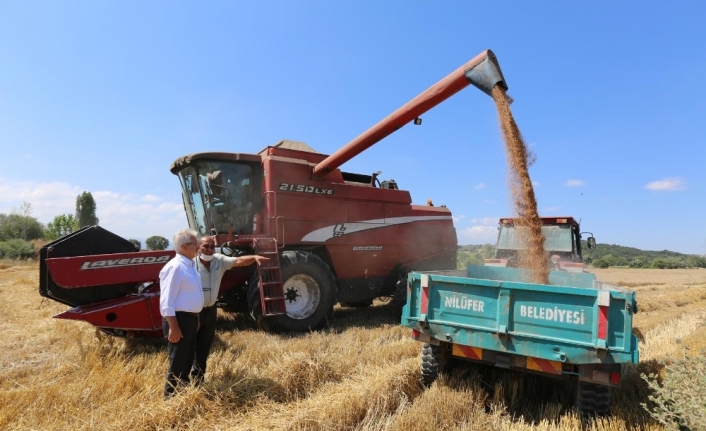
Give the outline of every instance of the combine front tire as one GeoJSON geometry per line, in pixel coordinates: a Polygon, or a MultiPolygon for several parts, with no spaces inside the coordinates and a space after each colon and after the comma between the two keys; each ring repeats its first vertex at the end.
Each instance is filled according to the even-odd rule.
{"type": "Polygon", "coordinates": [[[600,415],[598,416],[608,415],[611,402],[611,387],[605,385],[601,385],[578,381],[576,392],[576,400],[575,404],[580,413],[587,415],[600,415]]]}
{"type": "Polygon", "coordinates": [[[439,374],[449,370],[451,365],[451,352],[446,348],[447,346],[443,343],[437,346],[427,343],[423,343],[421,355],[421,372],[423,383],[427,386],[429,386],[438,378],[439,374]]]}
{"type": "Polygon", "coordinates": [[[399,321],[401,319],[403,308],[407,301],[407,282],[406,278],[400,278],[395,285],[395,289],[393,293],[392,306],[396,317],[399,321]]]}
{"type": "Polygon", "coordinates": [[[259,288],[259,281],[255,275],[250,284],[248,299],[251,314],[262,330],[279,330],[300,332],[319,329],[324,326],[333,315],[333,307],[336,301],[336,288],[335,279],[327,264],[314,254],[302,251],[285,251],[280,256],[281,269],[286,311],[285,315],[262,317],[259,288]]]}

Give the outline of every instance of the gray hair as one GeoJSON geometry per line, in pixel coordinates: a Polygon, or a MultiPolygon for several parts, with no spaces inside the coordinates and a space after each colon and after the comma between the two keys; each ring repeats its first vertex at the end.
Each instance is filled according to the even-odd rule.
{"type": "Polygon", "coordinates": [[[182,245],[189,243],[192,237],[198,242],[198,234],[195,230],[191,229],[184,229],[175,233],[173,239],[173,245],[175,251],[179,251],[182,245]]]}

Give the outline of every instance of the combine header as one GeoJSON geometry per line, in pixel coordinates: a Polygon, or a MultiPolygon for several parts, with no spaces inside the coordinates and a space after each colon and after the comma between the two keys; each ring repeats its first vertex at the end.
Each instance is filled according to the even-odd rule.
{"type": "MultiPolygon", "coordinates": [[[[304,331],[320,328],[331,318],[337,301],[350,306],[368,306],[376,296],[394,296],[399,310],[406,299],[406,282],[409,271],[456,269],[457,238],[449,208],[412,204],[410,192],[399,188],[395,180],[379,180],[380,173],[366,174],[343,172],[339,166],[410,122],[418,123],[421,115],[470,84],[489,94],[496,85],[507,88],[495,56],[487,49],[328,157],[316,152],[303,143],[283,141],[256,154],[209,152],[191,154],[174,160],[171,170],[180,180],[188,225],[202,235],[212,235],[225,255],[269,253],[272,258],[269,267],[238,267],[227,272],[220,287],[220,305],[234,311],[250,312],[262,329],[304,331]]],[[[97,226],[83,229],[42,248],[40,294],[74,308],[55,317],[87,321],[111,335],[128,336],[161,336],[161,319],[158,308],[158,272],[173,255],[172,251],[152,252],[137,251],[131,243],[97,226]]]]}

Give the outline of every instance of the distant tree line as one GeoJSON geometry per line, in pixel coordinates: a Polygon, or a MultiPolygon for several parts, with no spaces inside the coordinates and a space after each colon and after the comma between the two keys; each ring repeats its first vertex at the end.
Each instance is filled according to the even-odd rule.
{"type": "Polygon", "coordinates": [[[671,269],[695,267],[706,268],[706,258],[702,256],[679,253],[666,250],[658,251],[648,251],[635,248],[609,244],[600,244],[594,249],[589,250],[586,246],[584,241],[582,247],[585,262],[599,268],[605,268],[615,266],[625,266],[633,268],[648,268],[671,269]]]}
{"type": "MultiPolygon", "coordinates": [[[[605,268],[617,266],[636,268],[653,268],[666,269],[689,268],[706,268],[706,257],[679,253],[665,250],[661,251],[646,251],[635,248],[609,244],[599,244],[593,249],[589,249],[582,240],[582,250],[585,263],[598,268],[605,268]]],[[[459,246],[457,254],[457,265],[460,270],[468,265],[483,265],[485,259],[494,257],[496,246],[489,244],[469,245],[459,246]]]]}
{"type": "MultiPolygon", "coordinates": [[[[99,219],[96,215],[96,203],[91,193],[85,191],[76,197],[75,214],[61,214],[56,216],[45,226],[32,216],[32,204],[24,201],[19,209],[14,207],[9,214],[0,213],[0,259],[35,259],[38,251],[35,246],[36,241],[54,241],[87,226],[98,225],[99,219]]],[[[147,248],[151,250],[162,250],[168,247],[170,241],[160,236],[153,236],[146,240],[147,248]]],[[[136,250],[141,250],[142,244],[137,239],[129,239],[135,246],[136,250]]]]}

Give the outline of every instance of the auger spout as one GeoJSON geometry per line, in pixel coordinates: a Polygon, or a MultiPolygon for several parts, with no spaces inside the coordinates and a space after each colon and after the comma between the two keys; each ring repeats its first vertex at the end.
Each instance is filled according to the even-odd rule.
{"type": "Polygon", "coordinates": [[[360,153],[383,139],[464,88],[471,84],[490,96],[494,86],[499,85],[506,90],[508,89],[496,57],[491,50],[486,50],[458,68],[454,71],[354,139],[318,164],[313,169],[313,174],[317,176],[323,176],[337,168],[360,153]]]}

